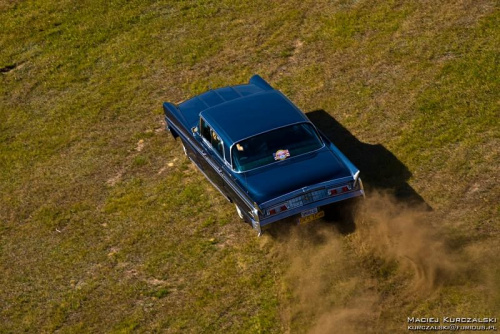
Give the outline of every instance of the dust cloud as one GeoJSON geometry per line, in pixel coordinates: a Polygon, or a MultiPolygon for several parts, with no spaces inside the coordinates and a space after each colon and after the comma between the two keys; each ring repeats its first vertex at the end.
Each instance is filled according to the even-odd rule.
{"type": "Polygon", "coordinates": [[[273,252],[287,264],[284,270],[284,294],[290,307],[282,312],[282,321],[288,325],[287,332],[332,333],[364,333],[401,330],[408,314],[401,314],[404,308],[409,312],[414,305],[437,294],[442,287],[460,284],[471,278],[467,263],[464,259],[464,254],[453,251],[446,246],[446,236],[440,230],[439,221],[433,221],[435,215],[421,207],[410,206],[399,202],[391,195],[375,192],[352,208],[352,224],[356,227],[347,234],[343,226],[350,222],[325,220],[306,226],[288,226],[271,235],[275,242],[273,252]]]}
{"type": "Polygon", "coordinates": [[[432,215],[422,207],[413,207],[397,202],[391,195],[376,193],[363,203],[356,215],[356,223],[358,230],[355,243],[358,249],[370,252],[385,262],[396,262],[399,266],[412,272],[409,288],[421,292],[431,292],[436,288],[446,283],[455,276],[460,268],[455,264],[459,262],[445,246],[445,235],[439,232],[439,222],[430,220],[432,215]]]}

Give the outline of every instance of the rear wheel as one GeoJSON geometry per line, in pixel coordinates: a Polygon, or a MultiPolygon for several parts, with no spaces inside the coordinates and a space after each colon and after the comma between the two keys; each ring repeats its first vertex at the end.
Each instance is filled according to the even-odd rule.
{"type": "Polygon", "coordinates": [[[185,148],[185,144],[183,141],[182,144],[183,150],[185,155],[188,156],[186,146],[185,148]]]}
{"type": "Polygon", "coordinates": [[[243,213],[242,212],[238,205],[235,204],[235,206],[237,213],[240,218],[240,219],[244,219],[243,213]]]}
{"type": "Polygon", "coordinates": [[[236,211],[240,219],[244,221],[245,223],[249,223],[250,222],[248,218],[244,215],[242,210],[236,203],[235,205],[236,211]]]}

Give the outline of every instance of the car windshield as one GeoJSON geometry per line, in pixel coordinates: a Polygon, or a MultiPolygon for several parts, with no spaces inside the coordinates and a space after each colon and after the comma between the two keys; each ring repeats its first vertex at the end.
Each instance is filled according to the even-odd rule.
{"type": "Polygon", "coordinates": [[[283,160],[318,149],[323,145],[314,128],[311,124],[305,123],[300,123],[263,133],[241,141],[232,146],[232,156],[233,166],[236,171],[245,171],[270,164],[278,161],[283,160]]]}

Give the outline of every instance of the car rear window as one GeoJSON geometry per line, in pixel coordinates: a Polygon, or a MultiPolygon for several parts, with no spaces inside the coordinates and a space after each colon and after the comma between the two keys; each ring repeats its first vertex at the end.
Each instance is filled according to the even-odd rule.
{"type": "Polygon", "coordinates": [[[307,123],[300,123],[266,132],[241,141],[232,146],[232,158],[233,166],[236,171],[246,171],[273,163],[319,149],[323,146],[322,142],[313,126],[307,123]]]}

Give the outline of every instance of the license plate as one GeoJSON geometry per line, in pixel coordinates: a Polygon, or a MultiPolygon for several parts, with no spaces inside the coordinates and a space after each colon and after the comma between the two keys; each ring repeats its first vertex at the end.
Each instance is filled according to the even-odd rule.
{"type": "Polygon", "coordinates": [[[301,217],[304,217],[309,216],[318,212],[318,208],[314,208],[306,211],[301,212],[301,217]]]}
{"type": "MultiPolygon", "coordinates": [[[[323,211],[318,211],[320,212],[313,213],[299,218],[299,224],[306,224],[310,222],[321,218],[325,216],[325,212],[323,211]]],[[[316,210],[317,212],[317,209],[316,210]]]]}

